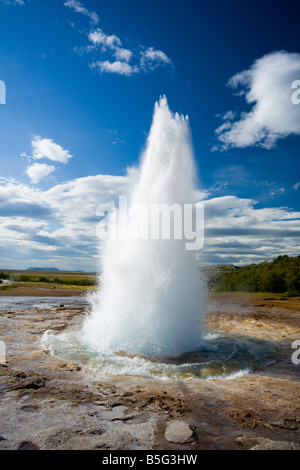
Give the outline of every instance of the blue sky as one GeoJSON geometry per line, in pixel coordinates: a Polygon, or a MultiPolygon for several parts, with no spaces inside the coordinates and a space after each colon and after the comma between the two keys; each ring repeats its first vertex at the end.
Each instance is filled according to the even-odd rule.
{"type": "Polygon", "coordinates": [[[95,237],[96,207],[111,194],[116,194],[128,186],[127,167],[137,165],[151,124],[154,103],[165,93],[171,110],[189,115],[199,176],[199,189],[207,205],[207,241],[202,256],[203,262],[246,264],[285,253],[299,254],[300,216],[299,198],[300,190],[299,157],[300,135],[300,105],[292,102],[292,83],[300,78],[299,18],[300,8],[295,2],[218,0],[159,1],[145,2],[134,0],[123,1],[61,0],[0,0],[0,79],[6,83],[6,105],[0,105],[0,223],[1,227],[0,268],[25,268],[32,265],[46,266],[53,265],[63,269],[95,269],[98,261],[97,241],[95,237]]]}

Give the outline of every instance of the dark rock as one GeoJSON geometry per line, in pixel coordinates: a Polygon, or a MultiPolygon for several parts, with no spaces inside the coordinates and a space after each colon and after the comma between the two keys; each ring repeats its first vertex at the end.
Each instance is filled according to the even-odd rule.
{"type": "Polygon", "coordinates": [[[45,380],[43,379],[37,379],[37,380],[30,382],[26,383],[24,387],[26,389],[30,389],[37,390],[45,386],[45,380]]]}
{"type": "Polygon", "coordinates": [[[37,411],[37,406],[33,405],[25,405],[20,408],[21,411],[29,413],[33,413],[37,411]]]}
{"type": "Polygon", "coordinates": [[[17,449],[18,450],[40,450],[39,446],[36,444],[30,441],[24,441],[20,443],[17,449]]]}
{"type": "Polygon", "coordinates": [[[21,373],[17,373],[16,376],[17,378],[22,379],[24,379],[28,376],[23,372],[19,372],[21,373]]]}

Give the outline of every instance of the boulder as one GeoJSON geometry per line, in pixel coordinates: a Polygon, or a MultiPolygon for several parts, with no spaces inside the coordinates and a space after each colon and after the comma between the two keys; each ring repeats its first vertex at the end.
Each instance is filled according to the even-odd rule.
{"type": "Polygon", "coordinates": [[[168,441],[181,444],[188,443],[189,443],[195,440],[195,434],[194,432],[187,423],[182,421],[176,420],[175,420],[168,423],[166,429],[165,433],[165,437],[168,441]]]}

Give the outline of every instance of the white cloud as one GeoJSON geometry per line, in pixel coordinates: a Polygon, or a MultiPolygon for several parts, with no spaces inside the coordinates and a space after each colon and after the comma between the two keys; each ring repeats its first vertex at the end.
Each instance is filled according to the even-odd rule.
{"type": "Polygon", "coordinates": [[[45,164],[34,163],[34,164],[30,166],[26,169],[26,173],[29,177],[31,181],[31,183],[36,184],[38,183],[47,176],[54,171],[55,171],[55,167],[45,164]]]}
{"type": "Polygon", "coordinates": [[[226,112],[222,117],[222,120],[233,120],[235,116],[234,112],[230,110],[231,111],[226,112]]]}
{"type": "Polygon", "coordinates": [[[255,209],[256,201],[248,199],[241,199],[234,196],[226,196],[219,198],[215,198],[205,201],[205,246],[199,256],[202,263],[232,263],[239,265],[261,262],[265,259],[272,259],[280,254],[288,254],[292,256],[299,256],[300,222],[300,212],[294,212],[284,207],[255,209]]]}
{"type": "Polygon", "coordinates": [[[140,62],[129,66],[129,61],[134,57],[133,52],[129,49],[120,47],[122,44],[119,38],[115,35],[106,36],[100,29],[89,33],[89,39],[92,43],[92,46],[88,46],[84,48],[77,49],[79,53],[88,52],[101,45],[103,53],[107,51],[107,48],[111,49],[116,60],[101,60],[95,61],[90,65],[92,69],[96,69],[101,73],[114,73],[126,76],[130,76],[135,73],[152,71],[159,66],[172,64],[171,60],[161,51],[150,48],[145,51],[140,52],[140,62]]]}
{"type": "Polygon", "coordinates": [[[126,62],[123,62],[118,60],[113,62],[107,61],[100,61],[94,62],[91,64],[91,68],[97,70],[101,73],[105,73],[103,72],[117,74],[126,76],[130,76],[135,73],[138,73],[138,68],[130,65],[126,62]]]}
{"type": "Polygon", "coordinates": [[[133,55],[131,50],[121,47],[122,43],[119,37],[115,35],[106,35],[99,27],[98,29],[90,32],[88,36],[89,41],[93,44],[84,48],[85,52],[88,52],[100,46],[103,54],[109,49],[111,50],[114,57],[114,61],[106,60],[101,60],[95,61],[90,64],[91,69],[95,69],[101,73],[110,73],[129,76],[139,71],[137,66],[133,66],[128,64],[133,55]]]}
{"type": "Polygon", "coordinates": [[[132,51],[131,51],[128,49],[117,47],[114,52],[116,59],[123,61],[128,62],[130,61],[133,55],[132,51]]]}
{"type": "MultiPolygon", "coordinates": [[[[127,176],[99,175],[76,179],[53,187],[45,191],[7,179],[0,178],[0,224],[2,253],[9,253],[9,259],[2,255],[0,261],[1,267],[20,268],[35,264],[53,265],[63,269],[78,269],[95,270],[99,253],[99,241],[96,235],[96,228],[98,220],[96,216],[97,207],[128,193],[136,176],[136,172],[132,172],[127,176]]],[[[195,200],[202,199],[205,205],[205,247],[200,253],[200,263],[227,263],[244,264],[261,261],[266,258],[271,259],[280,254],[299,255],[300,223],[300,212],[296,212],[283,207],[257,208],[254,200],[234,196],[218,197],[207,199],[207,194],[196,191],[195,200]]]]}
{"type": "Polygon", "coordinates": [[[46,191],[20,183],[11,179],[0,178],[0,221],[1,243],[0,265],[12,268],[17,266],[27,268],[35,259],[38,265],[51,261],[60,268],[95,270],[97,266],[98,250],[99,241],[96,235],[96,227],[99,220],[96,216],[98,205],[114,200],[120,195],[126,195],[132,180],[131,176],[125,177],[101,175],[75,179],[67,183],[57,185],[46,191]],[[4,253],[9,253],[9,258],[5,258],[4,253]]]}
{"type": "MultiPolygon", "coordinates": [[[[134,52],[128,46],[124,47],[120,38],[115,34],[106,34],[101,28],[91,29],[87,36],[89,44],[82,46],[76,46],[72,49],[80,55],[91,53],[95,56],[93,61],[90,65],[91,69],[95,69],[101,73],[114,73],[125,76],[130,76],[136,73],[152,71],[160,66],[172,65],[172,61],[168,57],[163,51],[154,49],[153,47],[146,48],[141,45],[135,47],[134,52]],[[128,65],[131,60],[135,63],[128,65]]],[[[64,5],[70,7],[75,11],[90,15],[89,10],[76,0],[68,0],[64,5]]]]}
{"type": "Polygon", "coordinates": [[[63,4],[66,6],[70,8],[75,12],[83,14],[89,17],[92,23],[97,24],[98,24],[99,20],[99,16],[94,12],[89,11],[83,4],[76,0],[68,0],[63,4]]]}
{"type": "Polygon", "coordinates": [[[122,45],[120,38],[113,34],[114,35],[106,35],[102,30],[98,28],[99,29],[90,32],[88,36],[88,37],[90,41],[95,46],[101,45],[115,49],[113,48],[115,48],[122,45]]]}
{"type": "Polygon", "coordinates": [[[141,67],[145,70],[153,70],[158,66],[162,65],[171,64],[171,61],[164,52],[160,50],[155,50],[152,46],[144,51],[141,51],[141,67]]]}
{"type": "Polygon", "coordinates": [[[57,144],[51,139],[43,139],[39,136],[35,136],[32,142],[33,154],[33,159],[48,159],[57,162],[63,163],[67,163],[70,158],[72,158],[72,155],[70,155],[68,150],[64,150],[61,146],[57,144]]]}
{"type": "Polygon", "coordinates": [[[275,146],[277,141],[292,134],[300,135],[300,106],[293,104],[292,99],[293,90],[292,84],[300,75],[300,54],[280,51],[266,55],[254,62],[250,69],[237,74],[229,80],[229,86],[235,89],[239,86],[243,87],[241,96],[245,96],[247,103],[254,105],[249,112],[243,112],[238,120],[232,122],[232,115],[228,113],[228,119],[216,131],[221,144],[218,149],[225,150],[231,147],[246,147],[256,145],[269,149],[275,146]]]}

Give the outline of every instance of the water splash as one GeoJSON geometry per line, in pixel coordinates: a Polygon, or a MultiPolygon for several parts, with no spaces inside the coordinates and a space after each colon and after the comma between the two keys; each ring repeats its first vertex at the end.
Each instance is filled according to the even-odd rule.
{"type": "MultiPolygon", "coordinates": [[[[119,351],[150,356],[176,356],[186,352],[195,351],[201,343],[201,316],[203,297],[201,278],[194,257],[194,252],[185,250],[185,240],[148,240],[108,239],[102,251],[102,260],[100,289],[93,298],[91,313],[84,323],[82,331],[83,342],[99,352],[114,352],[119,351]]],[[[131,207],[140,203],[149,208],[154,204],[181,205],[194,203],[195,173],[194,160],[188,118],[171,112],[164,96],[155,106],[153,120],[145,151],[142,157],[137,179],[130,198],[131,207]]],[[[135,223],[140,224],[139,214],[135,223]]]]}

